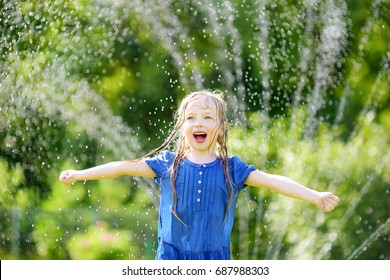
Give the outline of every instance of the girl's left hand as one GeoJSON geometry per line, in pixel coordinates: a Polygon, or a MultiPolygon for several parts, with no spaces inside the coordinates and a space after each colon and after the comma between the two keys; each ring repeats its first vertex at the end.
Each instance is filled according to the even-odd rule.
{"type": "Polygon", "coordinates": [[[320,209],[326,212],[329,212],[333,210],[337,205],[339,201],[339,198],[333,194],[329,192],[319,192],[318,194],[319,196],[315,203],[320,209]]]}

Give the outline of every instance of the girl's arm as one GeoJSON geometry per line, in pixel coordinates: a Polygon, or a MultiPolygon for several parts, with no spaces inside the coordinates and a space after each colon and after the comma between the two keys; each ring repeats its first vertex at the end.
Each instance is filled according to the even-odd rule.
{"type": "Polygon", "coordinates": [[[142,161],[121,161],[113,162],[101,165],[91,168],[83,170],[68,170],[61,172],[59,179],[63,184],[68,185],[80,180],[97,180],[117,177],[122,175],[139,176],[147,178],[152,178],[156,176],[154,172],[145,161],[141,160],[142,161]]]}
{"type": "Polygon", "coordinates": [[[317,205],[321,209],[326,212],[328,212],[334,209],[339,201],[338,197],[329,192],[319,192],[308,188],[286,177],[278,175],[270,174],[257,170],[251,172],[246,180],[245,184],[257,187],[263,187],[271,189],[276,191],[282,194],[287,196],[305,201],[317,205]]]}

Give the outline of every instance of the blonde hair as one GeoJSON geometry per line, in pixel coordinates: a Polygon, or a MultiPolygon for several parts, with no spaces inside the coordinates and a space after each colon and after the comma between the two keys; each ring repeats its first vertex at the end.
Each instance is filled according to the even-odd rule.
{"type": "MultiPolygon", "coordinates": [[[[226,184],[225,186],[229,194],[229,198],[226,206],[224,219],[226,219],[227,212],[230,205],[234,198],[234,186],[229,175],[228,168],[228,128],[227,107],[222,94],[220,91],[215,91],[203,90],[201,91],[196,91],[189,94],[182,100],[175,115],[175,124],[170,134],[161,146],[153,150],[144,156],[136,160],[141,160],[153,155],[165,149],[172,141],[176,140],[176,155],[173,163],[170,169],[170,180],[172,188],[172,202],[170,209],[174,216],[183,224],[187,226],[176,213],[176,208],[178,203],[178,199],[175,187],[175,184],[180,164],[185,157],[190,148],[181,131],[182,126],[185,120],[185,111],[189,103],[201,97],[206,97],[215,105],[218,124],[217,131],[220,132],[213,135],[217,137],[216,146],[216,155],[220,158],[223,170],[226,180],[226,184]]],[[[210,143],[214,142],[213,138],[210,143]]]]}

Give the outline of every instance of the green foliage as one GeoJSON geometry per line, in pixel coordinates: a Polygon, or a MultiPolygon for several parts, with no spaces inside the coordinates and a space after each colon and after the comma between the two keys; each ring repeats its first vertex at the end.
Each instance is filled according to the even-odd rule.
{"type": "Polygon", "coordinates": [[[88,260],[93,259],[105,260],[110,259],[134,259],[140,255],[137,247],[132,240],[131,231],[127,230],[113,231],[107,230],[107,226],[99,222],[96,226],[89,227],[85,233],[76,233],[68,244],[68,250],[72,259],[84,259],[88,260]],[[127,255],[127,248],[130,248],[132,255],[127,255]]]}
{"type": "Polygon", "coordinates": [[[42,259],[134,259],[153,258],[155,242],[154,234],[156,230],[156,211],[144,191],[129,190],[129,182],[119,182],[122,180],[106,180],[98,182],[88,182],[73,186],[65,187],[58,182],[53,183],[52,196],[42,204],[40,213],[37,214],[33,235],[36,242],[37,251],[42,259]],[[143,216],[142,223],[138,220],[139,214],[143,216]]]}
{"type": "MultiPolygon", "coordinates": [[[[11,169],[8,165],[6,161],[0,158],[0,197],[1,207],[11,207],[14,203],[16,198],[17,192],[17,187],[23,183],[24,177],[23,170],[19,163],[13,168],[11,169]]],[[[19,199],[23,201],[22,205],[26,203],[24,199],[19,199]]]]}
{"type": "MultiPolygon", "coordinates": [[[[303,118],[298,118],[294,124],[290,124],[285,120],[274,121],[264,135],[260,128],[261,118],[253,115],[250,131],[239,128],[233,130],[234,139],[232,141],[233,153],[246,155],[246,160],[262,170],[277,174],[282,174],[318,191],[331,191],[339,196],[341,201],[337,209],[330,213],[323,213],[315,207],[266,191],[248,190],[248,194],[241,197],[239,207],[254,204],[248,208],[263,208],[252,212],[250,218],[241,216],[242,211],[238,211],[237,220],[248,219],[248,225],[256,225],[253,227],[247,226],[248,241],[234,244],[234,250],[239,258],[247,258],[253,254],[255,258],[310,259],[344,259],[348,258],[377,259],[386,259],[390,258],[388,248],[389,219],[387,210],[390,205],[389,191],[390,187],[389,174],[390,131],[384,125],[375,123],[372,112],[358,120],[356,129],[346,142],[340,137],[343,127],[322,125],[315,139],[304,140],[301,133],[297,133],[304,124],[303,118]],[[354,252],[363,242],[372,242],[371,246],[366,246],[363,252],[354,252]],[[257,242],[261,249],[242,248],[257,242]],[[242,251],[250,253],[241,257],[242,251]],[[256,215],[259,211],[262,215],[256,215]]],[[[243,229],[238,229],[234,234],[241,234],[243,229]]],[[[390,120],[385,119],[387,127],[390,120]]]]}

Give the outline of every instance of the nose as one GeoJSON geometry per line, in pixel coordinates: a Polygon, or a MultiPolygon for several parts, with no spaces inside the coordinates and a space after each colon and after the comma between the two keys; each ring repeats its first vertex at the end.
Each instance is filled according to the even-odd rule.
{"type": "Polygon", "coordinates": [[[195,125],[195,127],[202,127],[203,126],[202,119],[200,118],[196,118],[195,125]]]}

